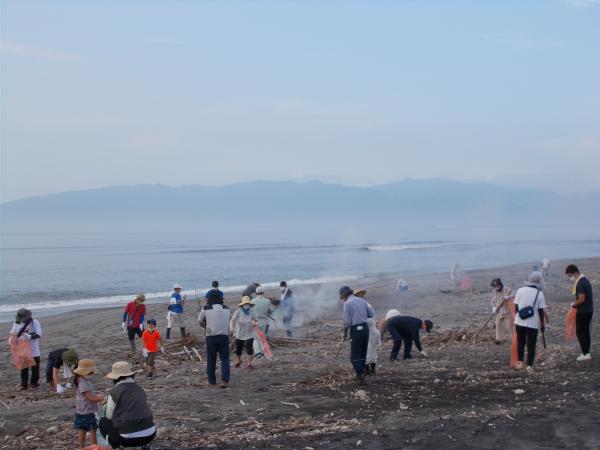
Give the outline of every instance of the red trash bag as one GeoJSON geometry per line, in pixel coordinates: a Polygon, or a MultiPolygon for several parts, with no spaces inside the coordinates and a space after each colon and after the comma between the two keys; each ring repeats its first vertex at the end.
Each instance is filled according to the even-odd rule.
{"type": "Polygon", "coordinates": [[[576,336],[576,318],[577,310],[571,307],[566,317],[565,322],[565,342],[568,343],[572,342],[576,336]]]}
{"type": "Polygon", "coordinates": [[[259,341],[262,348],[262,352],[266,359],[270,359],[273,357],[269,344],[265,335],[260,329],[259,327],[255,325],[254,327],[255,333],[259,341]]]}
{"type": "Polygon", "coordinates": [[[16,368],[20,370],[25,368],[34,367],[36,364],[34,359],[32,355],[31,348],[28,341],[15,338],[17,337],[13,335],[10,339],[10,344],[13,361],[16,368]]]}
{"type": "Polygon", "coordinates": [[[471,290],[472,288],[472,283],[470,278],[466,273],[462,275],[462,277],[461,286],[463,290],[471,290]]]}
{"type": "Polygon", "coordinates": [[[512,339],[510,359],[509,366],[511,368],[515,368],[517,364],[518,360],[517,337],[516,332],[516,328],[514,324],[516,314],[514,304],[513,298],[507,301],[507,307],[509,311],[510,317],[510,321],[512,333],[512,339]]]}

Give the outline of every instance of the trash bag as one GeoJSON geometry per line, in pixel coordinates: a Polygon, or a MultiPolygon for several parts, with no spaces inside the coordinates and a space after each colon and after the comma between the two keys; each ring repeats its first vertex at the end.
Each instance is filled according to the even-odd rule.
{"type": "Polygon", "coordinates": [[[576,318],[577,310],[574,308],[569,308],[569,311],[566,317],[565,322],[565,342],[568,343],[572,342],[576,336],[576,318]]]}
{"type": "Polygon", "coordinates": [[[85,447],[84,450],[112,450],[112,447],[107,444],[106,446],[97,444],[92,444],[85,447]]]}
{"type": "Polygon", "coordinates": [[[467,274],[463,274],[462,276],[461,285],[462,289],[465,290],[471,290],[472,288],[472,283],[470,278],[467,274]]]}
{"type": "Polygon", "coordinates": [[[255,333],[258,340],[259,341],[262,348],[262,353],[267,359],[271,359],[273,355],[272,354],[269,344],[265,335],[260,329],[258,326],[254,326],[255,333]]]}
{"type": "Polygon", "coordinates": [[[18,339],[13,335],[10,340],[10,344],[13,361],[15,368],[19,370],[35,366],[36,364],[34,359],[32,355],[31,347],[28,341],[20,339],[18,339]]]}
{"type": "Polygon", "coordinates": [[[516,328],[514,324],[516,314],[514,304],[514,299],[509,299],[507,302],[507,307],[509,311],[510,316],[511,332],[512,337],[511,350],[509,365],[510,368],[515,368],[517,364],[518,360],[518,354],[517,341],[516,328]]]}

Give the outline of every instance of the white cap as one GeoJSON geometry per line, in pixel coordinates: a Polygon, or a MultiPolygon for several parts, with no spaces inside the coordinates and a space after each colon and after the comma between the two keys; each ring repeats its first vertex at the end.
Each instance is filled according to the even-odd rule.
{"type": "Polygon", "coordinates": [[[182,289],[181,285],[177,284],[174,284],[173,289],[182,289]]]}
{"type": "Polygon", "coordinates": [[[255,289],[256,294],[264,294],[264,290],[263,287],[259,286],[255,289]]]}
{"type": "Polygon", "coordinates": [[[400,312],[396,309],[391,309],[386,313],[385,320],[388,320],[392,318],[400,315],[400,312]]]}

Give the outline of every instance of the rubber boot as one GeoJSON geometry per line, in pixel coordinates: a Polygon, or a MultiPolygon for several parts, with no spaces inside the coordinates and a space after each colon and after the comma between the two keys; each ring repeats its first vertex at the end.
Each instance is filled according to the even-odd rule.
{"type": "Polygon", "coordinates": [[[370,366],[371,371],[371,375],[376,375],[376,363],[372,363],[370,364],[371,368],[370,366]]]}
{"type": "Polygon", "coordinates": [[[365,375],[367,376],[371,375],[370,369],[370,365],[368,364],[366,364],[365,367],[365,375]]]}
{"type": "Polygon", "coordinates": [[[181,337],[184,338],[186,334],[185,333],[185,327],[180,327],[181,337]]]}
{"type": "Polygon", "coordinates": [[[363,373],[357,373],[357,383],[359,386],[363,386],[366,384],[365,379],[365,374],[363,373]]]}
{"type": "Polygon", "coordinates": [[[166,339],[170,339],[171,329],[172,328],[167,328],[166,333],[166,339]]]}
{"type": "Polygon", "coordinates": [[[129,341],[130,343],[130,347],[132,352],[135,352],[135,342],[133,339],[129,341]]]}

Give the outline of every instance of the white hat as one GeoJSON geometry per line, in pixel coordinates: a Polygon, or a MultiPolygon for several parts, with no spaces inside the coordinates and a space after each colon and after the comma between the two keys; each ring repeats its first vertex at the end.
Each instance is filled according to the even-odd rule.
{"type": "Polygon", "coordinates": [[[182,286],[178,284],[174,284],[173,289],[182,289],[182,286]]]}
{"type": "Polygon", "coordinates": [[[396,309],[391,309],[386,313],[385,320],[388,320],[392,318],[400,315],[400,312],[396,309]]]}
{"type": "Polygon", "coordinates": [[[264,294],[265,291],[264,291],[263,287],[259,286],[257,288],[256,286],[255,293],[258,294],[264,294]]]}

